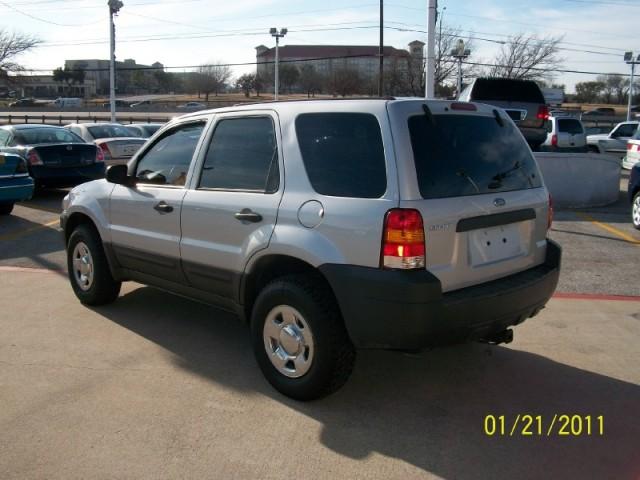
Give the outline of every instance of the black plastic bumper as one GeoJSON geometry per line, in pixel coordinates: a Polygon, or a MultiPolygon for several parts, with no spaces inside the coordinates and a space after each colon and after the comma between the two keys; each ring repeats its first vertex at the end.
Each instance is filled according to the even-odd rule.
{"type": "Polygon", "coordinates": [[[354,344],[360,348],[411,349],[490,338],[495,334],[536,314],[542,309],[554,292],[558,282],[561,259],[561,247],[549,239],[545,263],[531,269],[493,281],[443,294],[439,280],[427,271],[392,271],[350,265],[324,264],[320,268],[335,292],[347,329],[354,344]]]}

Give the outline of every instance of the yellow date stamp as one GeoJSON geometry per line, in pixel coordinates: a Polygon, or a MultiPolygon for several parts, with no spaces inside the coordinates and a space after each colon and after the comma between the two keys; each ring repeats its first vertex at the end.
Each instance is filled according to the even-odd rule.
{"type": "Polygon", "coordinates": [[[547,415],[518,414],[514,416],[488,414],[484,418],[483,428],[485,435],[492,437],[497,436],[536,436],[540,437],[565,436],[571,437],[586,436],[604,436],[604,415],[596,415],[561,414],[547,415]]]}

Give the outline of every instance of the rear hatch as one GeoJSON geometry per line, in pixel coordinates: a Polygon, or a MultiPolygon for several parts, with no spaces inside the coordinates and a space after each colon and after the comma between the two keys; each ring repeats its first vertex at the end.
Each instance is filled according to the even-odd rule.
{"type": "Polygon", "coordinates": [[[636,134],[632,139],[628,140],[627,147],[627,162],[632,163],[636,163],[640,161],[640,134],[636,134]]]}
{"type": "Polygon", "coordinates": [[[586,137],[582,123],[578,119],[572,118],[557,118],[557,146],[561,148],[585,147],[586,143],[586,137]]]}
{"type": "Polygon", "coordinates": [[[444,291],[451,291],[513,274],[543,263],[546,251],[548,195],[531,151],[513,123],[496,109],[488,106],[454,102],[427,101],[428,112],[423,111],[424,101],[389,102],[388,108],[393,132],[400,187],[400,207],[417,209],[421,213],[424,223],[426,251],[426,268],[440,279],[444,291]]]}
{"type": "Polygon", "coordinates": [[[32,148],[31,151],[35,151],[43,162],[44,166],[57,168],[79,167],[95,163],[96,157],[96,146],[91,144],[79,143],[67,143],[65,144],[57,144],[39,145],[32,148]]]}
{"type": "Polygon", "coordinates": [[[513,121],[520,127],[533,128],[542,128],[545,120],[540,109],[546,105],[545,100],[539,88],[534,82],[505,79],[486,79],[478,78],[474,85],[470,101],[485,103],[503,108],[513,121]]]}
{"type": "Polygon", "coordinates": [[[104,144],[108,150],[108,153],[112,159],[128,159],[134,155],[146,141],[146,139],[137,137],[133,137],[129,138],[109,138],[96,140],[96,144],[105,150],[104,144]]]}

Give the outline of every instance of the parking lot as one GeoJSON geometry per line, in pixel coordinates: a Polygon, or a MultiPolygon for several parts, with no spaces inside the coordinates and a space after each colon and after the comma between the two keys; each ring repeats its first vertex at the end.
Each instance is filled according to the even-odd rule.
{"type": "Polygon", "coordinates": [[[57,221],[64,190],[51,190],[17,206],[11,216],[0,219],[0,268],[3,334],[0,343],[0,478],[293,478],[640,478],[638,450],[640,403],[640,268],[640,233],[631,227],[625,193],[627,177],[622,173],[620,200],[612,206],[581,211],[558,211],[550,236],[563,246],[563,268],[557,295],[540,315],[515,329],[515,341],[507,346],[466,345],[413,354],[394,352],[360,352],[353,377],[342,390],[327,399],[305,404],[278,395],[262,377],[252,356],[247,327],[218,310],[136,284],[128,284],[115,304],[93,309],[80,306],[67,282],[64,249],[57,221]],[[484,428],[486,415],[504,416],[509,427],[519,415],[540,415],[542,423],[560,415],[603,416],[603,434],[582,432],[526,435],[519,429],[489,436],[484,428]]]}

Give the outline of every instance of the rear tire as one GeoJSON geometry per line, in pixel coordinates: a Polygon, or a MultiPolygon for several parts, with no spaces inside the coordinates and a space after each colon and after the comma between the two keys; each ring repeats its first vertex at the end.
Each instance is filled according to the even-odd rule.
{"type": "Polygon", "coordinates": [[[633,196],[631,216],[634,228],[640,230],[640,190],[633,196]]]}
{"type": "Polygon", "coordinates": [[[120,292],[121,282],[115,280],[111,274],[106,256],[99,236],[95,229],[88,225],[80,225],[71,233],[67,247],[67,262],[69,279],[75,294],[83,304],[93,306],[108,304],[116,300],[120,292]]]}
{"type": "Polygon", "coordinates": [[[274,280],[261,291],[254,305],[251,318],[252,344],[257,361],[265,377],[274,388],[283,394],[294,399],[305,401],[321,398],[338,390],[349,378],[355,362],[355,350],[349,338],[333,294],[323,279],[310,275],[291,275],[274,280]]]}
{"type": "Polygon", "coordinates": [[[14,207],[14,203],[0,203],[0,215],[9,215],[12,211],[14,207]]]}

